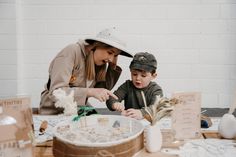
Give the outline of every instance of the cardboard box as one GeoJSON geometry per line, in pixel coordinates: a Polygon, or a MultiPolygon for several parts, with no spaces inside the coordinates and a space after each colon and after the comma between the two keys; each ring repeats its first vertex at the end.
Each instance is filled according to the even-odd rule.
{"type": "Polygon", "coordinates": [[[34,142],[33,125],[32,114],[30,102],[30,98],[18,98],[0,99],[0,157],[32,157],[33,155],[33,140],[34,142]]]}

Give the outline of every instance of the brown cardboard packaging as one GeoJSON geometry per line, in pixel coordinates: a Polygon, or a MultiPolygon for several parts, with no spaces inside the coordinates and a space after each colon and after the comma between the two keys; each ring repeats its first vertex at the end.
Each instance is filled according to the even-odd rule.
{"type": "Polygon", "coordinates": [[[33,126],[32,113],[30,103],[30,98],[23,97],[25,98],[18,98],[0,99],[0,157],[32,157],[33,155],[33,140],[34,142],[33,126]]]}

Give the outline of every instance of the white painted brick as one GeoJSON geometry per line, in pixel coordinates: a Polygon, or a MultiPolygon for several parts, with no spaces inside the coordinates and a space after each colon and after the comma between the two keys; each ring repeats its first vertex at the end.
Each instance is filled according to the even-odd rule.
{"type": "Polygon", "coordinates": [[[32,108],[38,108],[40,103],[40,94],[36,94],[38,95],[31,95],[31,104],[32,108]]]}
{"type": "Polygon", "coordinates": [[[37,65],[37,64],[39,65],[45,63],[45,56],[41,54],[43,54],[43,52],[39,50],[30,50],[32,51],[28,51],[28,52],[21,55],[24,57],[22,57],[24,61],[22,61],[26,64],[33,64],[37,65]]]}
{"type": "Polygon", "coordinates": [[[16,39],[15,35],[12,35],[8,34],[10,35],[1,34],[0,37],[0,50],[6,49],[9,50],[15,50],[16,48],[16,39]]]}
{"type": "Polygon", "coordinates": [[[65,36],[63,35],[29,35],[25,35],[23,36],[24,40],[22,44],[22,49],[29,49],[34,50],[41,49],[43,47],[45,49],[54,49],[56,48],[65,46],[70,43],[75,43],[78,39],[75,37],[71,37],[70,35],[65,36]],[[74,38],[74,40],[72,39],[74,38]]]}
{"type": "Polygon", "coordinates": [[[197,91],[201,92],[200,88],[199,87],[199,81],[195,79],[158,79],[157,77],[157,81],[159,84],[163,89],[164,93],[168,93],[181,92],[193,91],[197,91]]]}
{"type": "Polygon", "coordinates": [[[25,67],[24,69],[25,71],[24,78],[29,79],[43,79],[48,73],[47,74],[48,68],[48,66],[47,65],[33,64],[25,64],[24,67],[25,67]]]}
{"type": "Polygon", "coordinates": [[[172,49],[186,49],[193,48],[193,40],[191,35],[144,35],[140,37],[141,39],[141,45],[138,45],[146,49],[172,49]]]}
{"type": "Polygon", "coordinates": [[[220,107],[219,104],[218,98],[218,94],[216,93],[212,93],[202,92],[201,95],[202,103],[201,107],[204,108],[215,108],[220,107]]]}
{"type": "MultiPolygon", "coordinates": [[[[141,35],[147,35],[166,34],[170,33],[172,28],[170,27],[172,23],[170,22],[165,21],[161,20],[145,20],[139,19],[141,20],[132,20],[132,22],[129,22],[129,20],[123,20],[118,22],[117,27],[118,29],[122,31],[122,33],[128,33],[133,36],[136,35],[140,36],[141,35]],[[128,25],[129,27],[126,26],[128,25]]],[[[104,21],[106,21],[105,19],[104,21]]]]}
{"type": "MultiPolygon", "coordinates": [[[[236,80],[236,64],[233,65],[235,66],[229,66],[230,72],[230,79],[236,80]]],[[[235,82],[236,82],[236,81],[235,80],[235,82]]],[[[235,87],[236,89],[236,86],[235,87]]]]}
{"type": "Polygon", "coordinates": [[[123,19],[121,20],[128,19],[133,19],[131,20],[140,19],[162,19],[167,17],[167,15],[165,7],[161,6],[141,5],[129,5],[131,6],[124,5],[120,5],[113,7],[111,5],[95,6],[94,5],[90,8],[97,14],[91,13],[93,12],[88,12],[88,17],[92,18],[93,19],[113,19],[111,18],[119,19],[123,19]],[[109,13],[109,14],[106,13],[110,12],[109,13]]]}
{"type": "Polygon", "coordinates": [[[227,35],[222,35],[222,39],[226,39],[224,40],[228,41],[227,48],[231,50],[235,50],[236,48],[235,39],[236,41],[236,34],[225,34],[227,35]]]}
{"type": "Polygon", "coordinates": [[[17,93],[17,82],[16,80],[12,80],[8,79],[9,80],[4,80],[0,79],[0,88],[1,86],[0,95],[2,97],[8,97],[15,96],[17,93]]]}
{"type": "Polygon", "coordinates": [[[228,51],[225,49],[202,49],[199,54],[200,58],[200,60],[199,58],[201,64],[214,64],[221,65],[230,64],[230,62],[228,61],[232,60],[231,57],[233,57],[233,54],[229,55],[228,51]]]}
{"type": "Polygon", "coordinates": [[[181,4],[178,4],[174,5],[170,5],[166,6],[167,12],[167,18],[170,19],[190,19],[194,17],[194,13],[195,5],[187,5],[181,4]]]}
{"type": "Polygon", "coordinates": [[[193,42],[194,48],[198,48],[211,49],[218,49],[233,48],[235,44],[234,44],[230,42],[235,42],[230,40],[233,40],[231,39],[233,35],[224,35],[224,36],[219,34],[213,35],[208,35],[202,34],[204,35],[199,35],[193,36],[193,42]]]}
{"type": "Polygon", "coordinates": [[[222,4],[220,7],[220,9],[221,13],[220,11],[220,17],[223,18],[227,19],[232,18],[236,18],[236,14],[235,10],[236,8],[236,4],[222,4]]]}
{"type": "Polygon", "coordinates": [[[54,58],[57,54],[58,53],[59,53],[62,48],[60,49],[53,49],[45,50],[45,53],[42,54],[44,58],[44,62],[42,63],[47,64],[49,65],[50,63],[54,58]]]}
{"type": "MultiPolygon", "coordinates": [[[[198,0],[177,0],[179,1],[173,0],[147,0],[149,1],[141,0],[119,0],[121,1],[101,0],[97,1],[91,0],[85,0],[87,1],[81,0],[61,0],[53,1],[43,0],[39,1],[25,0],[23,1],[27,4],[39,4],[56,5],[60,5],[73,4],[78,5],[90,4],[95,5],[93,4],[99,5],[108,4],[119,5],[123,5],[124,3],[128,5],[132,5],[147,4],[167,4],[177,4],[181,3],[192,4],[198,4],[202,2],[198,0]]],[[[224,0],[216,0],[219,1],[226,1],[224,0]]]]}
{"type": "Polygon", "coordinates": [[[193,48],[193,36],[191,35],[168,35],[165,37],[167,42],[167,47],[165,48],[179,48],[186,49],[193,48]]]}
{"type": "Polygon", "coordinates": [[[113,19],[113,18],[125,20],[123,19],[141,19],[139,18],[145,19],[166,18],[166,11],[165,7],[160,6],[145,5],[147,6],[141,5],[118,5],[114,6],[114,4],[100,5],[92,4],[94,5],[87,5],[89,6],[83,5],[63,5],[65,6],[59,5],[54,5],[53,7],[49,6],[43,5],[23,6],[23,13],[24,19],[89,19],[113,19]],[[60,12],[57,11],[60,10],[60,12]],[[92,11],[89,10],[94,10],[92,11]]]}
{"type": "Polygon", "coordinates": [[[219,106],[222,108],[228,108],[234,103],[236,102],[232,102],[236,99],[235,98],[234,92],[230,92],[232,93],[219,94],[219,106]]]}
{"type": "MultiPolygon", "coordinates": [[[[134,52],[145,51],[155,54],[158,61],[158,77],[154,80],[162,86],[165,95],[169,95],[176,91],[200,91],[203,95],[203,100],[202,105],[205,107],[228,107],[223,103],[229,100],[230,92],[235,90],[236,82],[236,62],[235,43],[236,39],[235,28],[236,24],[235,19],[236,15],[235,8],[236,2],[233,0],[161,0],[131,0],[127,1],[103,0],[98,1],[90,0],[60,0],[56,1],[48,0],[21,0],[19,3],[14,0],[1,0],[0,5],[0,68],[5,74],[5,69],[1,66],[10,67],[18,64],[18,79],[15,71],[10,69],[6,76],[15,77],[18,83],[12,83],[16,86],[9,85],[8,79],[0,80],[0,85],[4,84],[4,91],[0,89],[0,95],[14,94],[26,94],[30,95],[34,106],[38,106],[41,92],[48,76],[48,67],[51,61],[59,51],[67,45],[85,37],[94,34],[103,28],[114,26],[121,29],[124,33],[124,37],[130,50],[134,52]],[[23,15],[16,16],[16,8],[21,9],[23,15]],[[16,28],[16,20],[21,27],[16,28]],[[9,58],[14,58],[14,60],[9,60],[9,58]]],[[[123,72],[115,88],[131,77],[128,66],[131,60],[124,57],[119,57],[119,65],[123,68],[123,72]]],[[[105,105],[94,102],[96,105],[105,107],[105,105]]],[[[0,75],[0,79],[4,76],[0,75]]]]}
{"type": "Polygon", "coordinates": [[[207,4],[195,5],[194,9],[193,7],[194,11],[194,15],[193,18],[202,19],[218,19],[220,16],[220,5],[216,3],[212,4],[207,4]]]}
{"type": "Polygon", "coordinates": [[[214,34],[229,33],[229,25],[225,20],[219,19],[215,20],[215,19],[212,20],[208,19],[206,20],[202,20],[200,25],[199,26],[200,32],[203,34],[214,34]]]}
{"type": "Polygon", "coordinates": [[[40,94],[44,89],[44,85],[46,84],[47,80],[48,79],[23,79],[25,80],[21,80],[23,81],[20,88],[23,89],[22,91],[27,94],[30,95],[32,95],[38,93],[39,96],[40,94]],[[28,83],[23,83],[26,82],[28,83]]]}
{"type": "Polygon", "coordinates": [[[213,3],[218,4],[222,4],[226,3],[226,4],[230,3],[234,4],[232,3],[236,3],[235,0],[201,0],[201,3],[206,4],[215,4],[213,3]]]}
{"type": "Polygon", "coordinates": [[[48,21],[32,20],[22,20],[22,27],[21,34],[32,34],[36,35],[41,34],[45,34],[47,33],[46,28],[47,30],[46,26],[48,21]]]}
{"type": "Polygon", "coordinates": [[[26,96],[31,98],[31,106],[34,107],[39,107],[40,97],[40,93],[43,91],[44,83],[45,82],[47,81],[38,80],[34,80],[24,79],[26,80],[22,80],[18,81],[18,95],[22,96],[26,96]]]}
{"type": "Polygon", "coordinates": [[[127,22],[120,21],[119,24],[118,28],[122,27],[122,28],[126,29],[125,31],[131,34],[136,34],[138,33],[142,35],[154,35],[167,34],[169,35],[173,33],[176,34],[183,34],[198,33],[201,31],[197,28],[201,28],[199,27],[200,23],[199,20],[163,20],[159,19],[149,20],[143,20],[139,19],[141,20],[133,20],[132,23],[128,23],[127,25],[127,22]],[[129,25],[129,27],[126,26],[129,25]]]}
{"type": "Polygon", "coordinates": [[[0,65],[0,70],[1,74],[0,76],[0,80],[5,79],[10,79],[8,80],[17,79],[17,66],[15,65],[0,65]]]}
{"type": "MultiPolygon", "coordinates": [[[[190,64],[195,64],[200,62],[199,59],[199,51],[195,49],[159,49],[161,50],[157,51],[157,61],[163,64],[163,63],[166,64],[186,64],[188,66],[190,64]]],[[[165,66],[161,67],[165,69],[165,66]]]]}
{"type": "Polygon", "coordinates": [[[205,79],[229,79],[230,73],[229,66],[219,65],[192,65],[192,78],[205,79]]]}
{"type": "Polygon", "coordinates": [[[0,3],[1,4],[15,4],[15,1],[17,0],[1,0],[0,3]]]}
{"type": "MultiPolygon", "coordinates": [[[[228,94],[229,93],[236,93],[236,79],[235,78],[233,79],[228,80],[229,84],[228,94]]],[[[235,74],[235,71],[234,72],[235,74]]]]}
{"type": "MultiPolygon", "coordinates": [[[[201,32],[200,27],[201,29],[202,22],[199,20],[195,20],[189,19],[187,20],[176,20],[166,21],[165,19],[164,23],[166,24],[165,27],[170,27],[170,32],[167,33],[180,34],[197,34],[201,32]]],[[[158,23],[157,24],[158,26],[158,23]]]]}
{"type": "MultiPolygon", "coordinates": [[[[88,30],[91,30],[94,26],[92,21],[84,20],[67,20],[66,22],[62,20],[58,21],[60,20],[55,21],[56,20],[52,21],[42,21],[42,23],[46,23],[45,28],[46,26],[46,33],[49,34],[82,34],[87,34],[92,33],[88,30]]],[[[79,36],[78,37],[79,39],[79,36]]]]}
{"type": "Polygon", "coordinates": [[[229,20],[231,21],[227,21],[228,26],[227,24],[228,28],[228,32],[231,33],[236,33],[236,28],[235,30],[236,26],[236,20],[234,19],[229,20]]]}
{"type": "Polygon", "coordinates": [[[0,20],[0,34],[16,34],[16,22],[13,20],[0,20]]]}
{"type": "Polygon", "coordinates": [[[167,44],[168,40],[167,35],[157,35],[159,36],[151,35],[144,35],[140,36],[141,41],[140,45],[135,45],[138,46],[143,47],[143,48],[148,49],[152,49],[165,48],[169,46],[167,46],[168,42],[167,44]]]}
{"type": "Polygon", "coordinates": [[[191,76],[191,71],[192,73],[191,69],[192,70],[190,65],[186,64],[160,64],[159,66],[158,73],[161,79],[181,79],[190,78],[191,76]]]}
{"type": "Polygon", "coordinates": [[[0,3],[0,19],[15,19],[16,17],[15,3],[0,3]]]}
{"type": "Polygon", "coordinates": [[[230,84],[229,83],[227,80],[213,79],[202,79],[204,80],[199,80],[199,90],[200,88],[202,92],[213,93],[223,93],[228,92],[230,84]]]}
{"type": "Polygon", "coordinates": [[[76,6],[70,5],[72,6],[58,6],[56,5],[52,7],[53,6],[34,5],[36,6],[24,6],[22,10],[23,10],[22,17],[23,15],[24,19],[82,19],[87,16],[87,15],[89,11],[87,8],[88,7],[80,6],[81,5],[76,6]]]}
{"type": "Polygon", "coordinates": [[[3,65],[15,65],[17,64],[17,60],[16,53],[14,51],[8,50],[0,50],[0,66],[3,65]]]}

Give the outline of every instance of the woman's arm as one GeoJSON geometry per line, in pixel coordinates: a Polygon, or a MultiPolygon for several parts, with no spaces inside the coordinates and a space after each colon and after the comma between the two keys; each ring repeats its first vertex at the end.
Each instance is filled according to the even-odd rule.
{"type": "MultiPolygon", "coordinates": [[[[52,93],[53,93],[53,91],[59,88],[63,89],[68,95],[73,89],[74,91],[74,97],[78,104],[83,105],[85,104],[87,96],[88,90],[84,85],[72,87],[69,86],[70,82],[73,72],[73,68],[74,70],[76,60],[79,60],[80,64],[84,64],[84,57],[78,44],[71,44],[64,48],[55,58],[52,62],[50,66],[49,72],[50,78],[49,94],[49,98],[53,101],[56,102],[55,98],[52,93]]],[[[79,79],[81,78],[76,78],[79,79]]],[[[82,78],[85,79],[87,78],[82,78]]]]}

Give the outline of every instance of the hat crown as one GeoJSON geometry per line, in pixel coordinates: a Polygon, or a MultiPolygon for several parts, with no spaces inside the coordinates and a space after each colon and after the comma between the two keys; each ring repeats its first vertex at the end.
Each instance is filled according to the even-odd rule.
{"type": "Polygon", "coordinates": [[[147,52],[139,52],[141,53],[137,53],[134,57],[130,65],[130,69],[137,69],[149,71],[155,70],[157,67],[157,62],[155,56],[147,52]]]}
{"type": "Polygon", "coordinates": [[[146,52],[140,52],[142,53],[137,53],[134,57],[133,61],[139,62],[140,64],[144,63],[143,64],[145,63],[153,66],[156,67],[157,62],[154,56],[154,55],[151,54],[146,52]]]}
{"type": "Polygon", "coordinates": [[[111,28],[107,28],[99,32],[96,36],[90,37],[85,39],[86,42],[90,44],[94,43],[94,41],[96,41],[101,42],[116,48],[120,50],[121,50],[120,55],[126,56],[129,57],[133,57],[132,53],[128,51],[125,42],[121,39],[123,38],[118,35],[119,34],[116,29],[115,27],[111,28]]]}
{"type": "Polygon", "coordinates": [[[136,59],[137,61],[145,63],[146,62],[148,62],[148,59],[144,56],[140,55],[142,56],[137,56],[136,59]]]}
{"type": "Polygon", "coordinates": [[[123,45],[121,46],[126,47],[126,45],[121,39],[119,36],[117,31],[115,27],[111,28],[107,28],[99,32],[96,37],[102,39],[109,40],[118,44],[123,45]]]}

